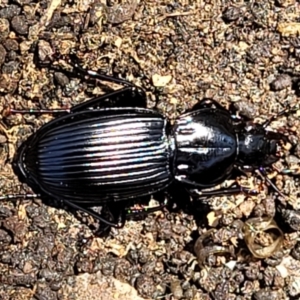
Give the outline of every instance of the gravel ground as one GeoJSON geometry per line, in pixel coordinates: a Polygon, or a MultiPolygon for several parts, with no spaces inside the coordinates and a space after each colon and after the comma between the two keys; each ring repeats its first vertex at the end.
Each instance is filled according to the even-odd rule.
{"type": "MultiPolygon", "coordinates": [[[[163,1],[157,0],[104,1],[24,0],[1,0],[0,8],[0,195],[30,192],[30,188],[19,182],[12,169],[12,159],[19,145],[33,132],[52,119],[51,115],[9,114],[8,106],[15,109],[38,108],[66,108],[118,87],[114,84],[87,82],[67,72],[72,70],[65,59],[73,51],[86,68],[124,78],[145,89],[149,108],[155,107],[172,120],[205,97],[213,98],[226,107],[233,105],[244,115],[263,123],[287,105],[295,106],[300,90],[300,38],[300,2],[293,0],[262,1],[194,0],[163,1]]],[[[257,197],[242,195],[196,200],[192,210],[189,197],[173,187],[177,205],[143,218],[127,221],[125,227],[119,230],[113,229],[100,235],[95,234],[100,224],[85,215],[75,213],[54,203],[37,200],[2,201],[0,205],[0,299],[142,299],[264,299],[300,299],[300,237],[299,164],[300,158],[299,111],[295,110],[291,115],[280,117],[271,124],[272,129],[286,132],[290,142],[282,151],[282,157],[270,170],[270,177],[285,196],[274,193],[257,174],[236,174],[243,185],[261,187],[261,192],[257,197]],[[257,244],[264,249],[261,255],[257,255],[257,244]]]]}

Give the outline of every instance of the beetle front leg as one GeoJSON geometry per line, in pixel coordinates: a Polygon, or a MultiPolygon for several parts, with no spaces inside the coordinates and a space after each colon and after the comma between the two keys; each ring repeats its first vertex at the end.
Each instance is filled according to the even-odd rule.
{"type": "Polygon", "coordinates": [[[214,100],[209,98],[205,98],[203,99],[194,105],[190,111],[192,112],[198,110],[208,108],[220,110],[228,114],[229,113],[231,114],[231,118],[235,121],[239,122],[244,120],[245,122],[246,118],[241,116],[240,116],[236,114],[237,112],[237,110],[233,109],[233,106],[230,106],[230,109],[228,110],[220,104],[214,100]]]}
{"type": "Polygon", "coordinates": [[[195,111],[200,109],[209,108],[222,110],[228,113],[228,111],[220,104],[214,100],[209,98],[205,98],[203,99],[194,105],[190,111],[195,111]]]}
{"type": "Polygon", "coordinates": [[[188,192],[192,195],[190,196],[205,197],[217,196],[232,195],[242,193],[244,193],[250,195],[258,195],[259,193],[259,191],[254,189],[251,189],[243,187],[240,185],[235,183],[231,186],[227,188],[221,188],[215,189],[208,191],[203,191],[196,189],[188,189],[188,192]]]}

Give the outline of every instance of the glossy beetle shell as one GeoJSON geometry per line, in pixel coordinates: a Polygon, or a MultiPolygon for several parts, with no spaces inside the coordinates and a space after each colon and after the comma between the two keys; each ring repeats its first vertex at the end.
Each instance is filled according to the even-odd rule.
{"type": "Polygon", "coordinates": [[[176,122],[173,128],[173,134],[175,138],[176,150],[174,161],[174,172],[175,178],[182,182],[192,185],[196,185],[206,187],[214,185],[224,180],[231,172],[237,157],[237,137],[233,123],[230,114],[224,110],[204,108],[194,112],[188,113],[181,116],[176,122]]]}
{"type": "Polygon", "coordinates": [[[170,169],[170,153],[169,142],[166,131],[166,121],[163,116],[151,110],[134,108],[130,109],[119,108],[111,108],[77,112],[58,118],[45,125],[33,135],[21,150],[17,166],[29,182],[38,187],[46,194],[53,197],[80,203],[101,203],[107,201],[117,201],[151,194],[164,188],[169,185],[173,178],[170,169]]]}

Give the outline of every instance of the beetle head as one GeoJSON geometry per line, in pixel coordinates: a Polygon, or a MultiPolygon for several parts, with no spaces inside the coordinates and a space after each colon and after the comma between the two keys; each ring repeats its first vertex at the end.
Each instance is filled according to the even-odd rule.
{"type": "Polygon", "coordinates": [[[286,141],[286,137],[280,133],[270,131],[266,131],[265,127],[262,125],[252,123],[247,125],[242,131],[238,133],[238,156],[237,160],[238,164],[249,169],[254,169],[258,168],[262,166],[267,166],[272,164],[279,159],[278,151],[278,147],[281,141],[286,141]]]}

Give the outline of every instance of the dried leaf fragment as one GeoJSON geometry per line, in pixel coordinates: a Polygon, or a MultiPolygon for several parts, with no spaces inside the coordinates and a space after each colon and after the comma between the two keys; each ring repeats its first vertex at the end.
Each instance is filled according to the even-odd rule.
{"type": "Polygon", "coordinates": [[[272,256],[275,252],[281,248],[283,240],[283,233],[276,223],[272,218],[266,217],[261,218],[252,218],[247,220],[244,225],[243,229],[244,235],[244,239],[249,250],[255,258],[266,258],[272,256]]]}
{"type": "Polygon", "coordinates": [[[226,256],[235,257],[234,249],[233,246],[222,246],[215,244],[214,239],[213,241],[213,236],[216,231],[215,229],[210,229],[199,237],[196,242],[194,246],[194,251],[197,257],[197,258],[199,265],[203,267],[207,262],[207,258],[212,255],[217,256],[226,256]]]}

